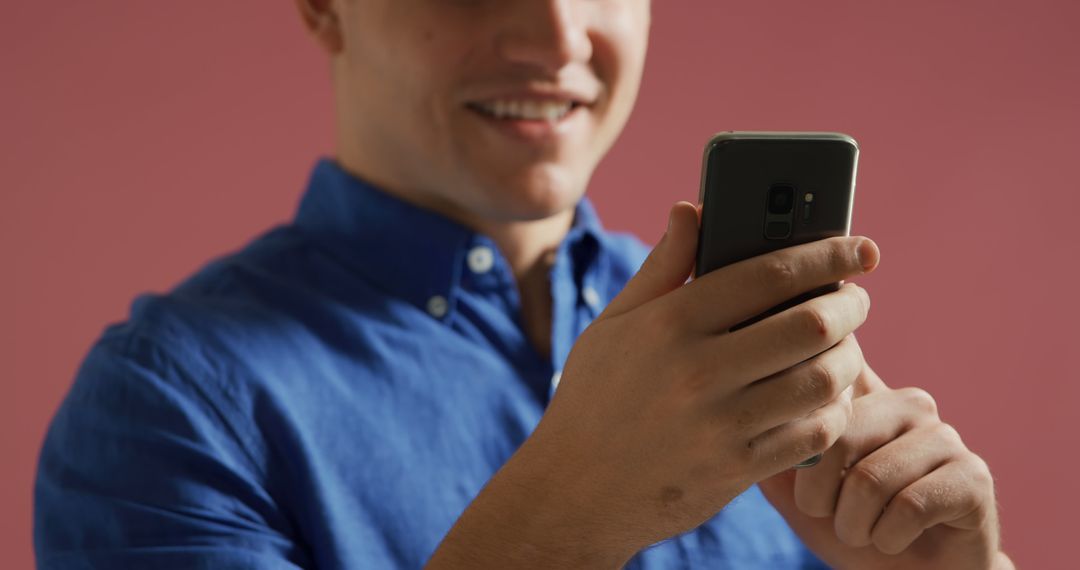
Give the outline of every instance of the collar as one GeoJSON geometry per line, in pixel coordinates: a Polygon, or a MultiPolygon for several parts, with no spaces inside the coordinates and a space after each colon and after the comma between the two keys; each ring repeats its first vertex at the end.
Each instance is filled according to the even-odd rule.
{"type": "MultiPolygon", "coordinates": [[[[452,314],[456,292],[466,279],[470,285],[485,285],[469,275],[470,253],[479,247],[488,247],[494,253],[492,271],[485,286],[511,286],[513,282],[509,269],[490,238],[440,214],[397,198],[342,169],[333,158],[322,157],[315,164],[295,218],[296,226],[333,252],[341,260],[388,294],[400,297],[439,318],[452,314]]],[[[591,202],[584,196],[576,206],[572,227],[556,252],[556,265],[567,267],[563,259],[569,258],[571,274],[579,289],[587,269],[595,261],[604,230],[591,202]]]]}

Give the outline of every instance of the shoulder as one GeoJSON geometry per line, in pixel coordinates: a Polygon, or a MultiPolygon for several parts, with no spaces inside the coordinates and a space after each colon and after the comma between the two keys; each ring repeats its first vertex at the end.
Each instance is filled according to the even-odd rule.
{"type": "Polygon", "coordinates": [[[152,340],[186,362],[209,367],[254,355],[269,357],[281,352],[272,350],[277,343],[298,344],[313,332],[339,323],[329,322],[345,315],[370,315],[377,318],[388,302],[386,295],[343,267],[325,250],[292,225],[273,228],[238,250],[213,259],[166,293],[144,293],[133,300],[127,320],[107,328],[102,338],[136,336],[152,340]]]}
{"type": "Polygon", "coordinates": [[[259,383],[270,378],[251,373],[249,363],[274,352],[290,334],[272,335],[295,327],[284,312],[274,310],[268,296],[284,294],[273,289],[289,287],[288,272],[283,266],[304,258],[304,243],[278,227],[255,239],[243,248],[211,260],[169,291],[139,294],[132,302],[127,317],[106,327],[84,357],[73,384],[54,421],[53,432],[69,434],[73,442],[86,429],[74,426],[124,423],[124,429],[146,429],[153,432],[200,431],[200,438],[235,438],[239,454],[251,459],[261,453],[250,444],[257,440],[250,418],[259,383]]]}
{"type": "Polygon", "coordinates": [[[287,227],[278,227],[255,239],[241,249],[212,259],[169,291],[139,294],[132,302],[126,319],[106,328],[100,341],[110,343],[130,342],[136,338],[160,347],[187,368],[204,373],[217,366],[238,341],[244,340],[249,345],[258,343],[259,331],[287,329],[286,314],[275,306],[274,297],[289,296],[289,291],[304,288],[296,276],[306,275],[301,265],[310,262],[309,245],[287,227]]]}
{"type": "MultiPolygon", "coordinates": [[[[141,294],[132,301],[127,318],[107,326],[83,359],[70,391],[54,419],[50,447],[63,450],[86,438],[90,426],[109,426],[149,433],[194,433],[217,449],[232,446],[234,452],[257,471],[267,456],[259,422],[274,412],[285,382],[301,383],[304,369],[335,349],[317,335],[320,330],[338,331],[328,319],[343,312],[340,308],[346,301],[335,296],[333,288],[320,286],[321,281],[338,281],[316,247],[286,225],[257,237],[241,249],[213,259],[169,291],[141,294]]],[[[344,284],[362,293],[350,301],[360,312],[381,302],[374,292],[364,295],[362,285],[344,284]]]]}
{"type": "Polygon", "coordinates": [[[392,319],[386,316],[394,310],[384,294],[348,272],[290,225],[270,230],[240,249],[212,260],[168,292],[141,294],[132,301],[127,319],[106,328],[96,346],[97,352],[124,350],[116,356],[139,364],[175,383],[187,378],[185,388],[194,391],[223,417],[241,421],[271,394],[294,389],[315,362],[326,362],[339,350],[363,360],[369,345],[364,339],[392,319]]]}
{"type": "Polygon", "coordinates": [[[232,567],[277,549],[281,559],[297,554],[286,550],[290,528],[274,497],[284,496],[273,482],[272,455],[258,428],[259,417],[239,386],[207,352],[198,350],[175,299],[142,297],[135,318],[109,328],[85,356],[73,384],[53,418],[40,451],[34,491],[34,529],[36,554],[42,567],[137,565],[134,560],[153,557],[175,561],[184,555],[205,560],[197,566],[232,567]],[[149,534],[161,537],[213,536],[198,553],[177,548],[151,552],[139,548],[138,539],[149,534]]]}

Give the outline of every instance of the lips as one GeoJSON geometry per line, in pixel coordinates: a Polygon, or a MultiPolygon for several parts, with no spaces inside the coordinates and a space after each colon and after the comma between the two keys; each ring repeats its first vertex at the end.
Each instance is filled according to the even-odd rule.
{"type": "Polygon", "coordinates": [[[557,99],[498,99],[490,101],[467,103],[469,108],[496,119],[525,120],[540,120],[555,122],[564,117],[582,103],[576,101],[557,99]]]}
{"type": "Polygon", "coordinates": [[[514,142],[523,142],[535,146],[550,146],[560,144],[588,129],[588,114],[597,100],[598,89],[565,88],[542,84],[534,84],[520,87],[493,90],[480,94],[464,103],[464,107],[491,129],[514,142]]]}

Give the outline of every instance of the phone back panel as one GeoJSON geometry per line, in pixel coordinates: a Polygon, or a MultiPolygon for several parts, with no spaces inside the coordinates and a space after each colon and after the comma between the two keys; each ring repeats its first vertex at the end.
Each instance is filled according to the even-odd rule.
{"type": "Polygon", "coordinates": [[[835,236],[848,235],[854,194],[855,173],[859,149],[853,138],[837,133],[772,133],[732,132],[717,134],[706,147],[699,200],[702,204],[702,220],[695,274],[699,276],[722,266],[782,248],[835,236]],[[794,215],[789,238],[781,239],[765,238],[768,190],[777,184],[794,186],[794,215]],[[810,216],[804,219],[803,210],[809,204],[810,216]],[[812,193],[811,202],[805,202],[806,193],[812,193]]]}

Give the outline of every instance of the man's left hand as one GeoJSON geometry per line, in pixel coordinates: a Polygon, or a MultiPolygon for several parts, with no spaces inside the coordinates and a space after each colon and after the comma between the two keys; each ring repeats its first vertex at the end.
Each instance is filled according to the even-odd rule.
{"type": "Polygon", "coordinates": [[[955,429],[940,420],[934,399],[925,391],[917,388],[891,389],[866,364],[854,387],[853,414],[848,430],[815,466],[800,470],[788,470],[758,483],[759,487],[809,549],[834,568],[867,570],[908,568],[962,570],[1012,569],[1012,563],[999,549],[1000,532],[992,478],[986,463],[966,447],[955,429]]]}

